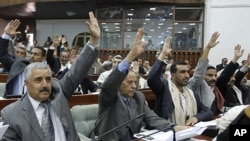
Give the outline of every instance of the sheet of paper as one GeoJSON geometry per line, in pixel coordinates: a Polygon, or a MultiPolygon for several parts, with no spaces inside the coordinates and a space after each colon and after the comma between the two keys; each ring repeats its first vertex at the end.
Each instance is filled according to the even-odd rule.
{"type": "Polygon", "coordinates": [[[202,122],[204,121],[199,122],[193,126],[202,127],[215,126],[217,126],[217,121],[215,120],[210,120],[212,121],[208,121],[202,122]]]}
{"type": "Polygon", "coordinates": [[[202,132],[204,132],[207,127],[197,127],[195,126],[190,128],[177,132],[176,133],[176,140],[181,140],[191,138],[198,135],[202,134],[202,132]]]}
{"type": "Polygon", "coordinates": [[[148,130],[150,131],[141,132],[143,133],[138,133],[133,136],[136,138],[141,138],[145,141],[172,141],[173,139],[173,133],[172,131],[164,132],[157,130],[148,130]]]}
{"type": "Polygon", "coordinates": [[[0,139],[1,139],[3,135],[9,126],[10,125],[3,125],[3,122],[0,122],[0,139]]]}

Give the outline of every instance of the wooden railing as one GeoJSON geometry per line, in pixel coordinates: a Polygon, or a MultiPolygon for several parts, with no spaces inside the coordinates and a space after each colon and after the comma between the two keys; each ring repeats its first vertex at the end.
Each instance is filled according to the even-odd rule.
{"type": "Polygon", "coordinates": [[[5,83],[7,81],[8,73],[0,73],[0,83],[5,83]]]}
{"type": "MultiPolygon", "coordinates": [[[[98,103],[98,98],[99,94],[85,94],[83,95],[72,95],[72,97],[71,97],[69,102],[69,106],[72,107],[75,105],[83,105],[94,104],[98,103]]],[[[153,109],[154,107],[155,100],[155,96],[151,90],[149,89],[145,90],[141,90],[141,92],[144,94],[150,108],[153,109]]],[[[1,99],[0,102],[0,110],[4,109],[3,108],[11,103],[12,103],[19,99],[17,98],[13,98],[9,99],[1,99]]]]}

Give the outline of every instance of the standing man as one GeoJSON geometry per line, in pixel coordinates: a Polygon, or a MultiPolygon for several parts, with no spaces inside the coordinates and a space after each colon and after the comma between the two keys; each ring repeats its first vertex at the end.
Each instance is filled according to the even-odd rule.
{"type": "MultiPolygon", "coordinates": [[[[10,125],[1,140],[39,141],[80,141],[75,128],[68,102],[74,91],[87,73],[91,65],[98,55],[98,53],[94,45],[98,42],[100,35],[100,29],[97,20],[91,11],[89,14],[90,18],[90,22],[87,22],[91,37],[89,41],[71,68],[61,80],[53,79],[51,71],[47,64],[40,63],[32,63],[25,68],[24,75],[24,80],[27,87],[27,93],[19,100],[5,107],[1,112],[2,119],[4,123],[10,125]],[[46,112],[50,114],[45,117],[50,117],[50,124],[47,124],[47,129],[43,131],[43,116],[46,112]],[[39,104],[48,102],[48,108],[44,108],[39,104]]],[[[9,23],[7,27],[13,31],[18,27],[20,23],[19,20],[14,20],[9,23]]]]}
{"type": "Polygon", "coordinates": [[[187,87],[189,80],[189,71],[190,69],[189,64],[183,61],[181,62],[176,62],[172,64],[170,68],[171,78],[169,81],[161,77],[163,67],[165,66],[164,59],[167,56],[171,56],[170,41],[170,37],[167,37],[162,50],[156,61],[152,67],[148,75],[148,84],[156,96],[156,100],[155,111],[159,116],[169,120],[178,125],[193,125],[199,121],[204,121],[212,119],[213,115],[212,111],[207,107],[202,104],[198,97],[191,89],[187,87]]]}

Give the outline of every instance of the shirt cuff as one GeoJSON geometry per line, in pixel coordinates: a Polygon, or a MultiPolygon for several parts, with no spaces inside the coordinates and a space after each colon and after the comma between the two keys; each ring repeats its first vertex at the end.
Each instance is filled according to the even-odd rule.
{"type": "Polygon", "coordinates": [[[11,38],[11,36],[5,33],[2,35],[3,40],[4,39],[10,40],[11,38]]]}
{"type": "Polygon", "coordinates": [[[55,47],[51,46],[50,45],[49,49],[54,50],[55,50],[55,47]]]}
{"type": "Polygon", "coordinates": [[[123,60],[122,61],[122,62],[118,64],[118,70],[123,73],[126,73],[130,66],[130,63],[125,59],[123,60]]]}
{"type": "Polygon", "coordinates": [[[95,45],[90,43],[88,40],[87,45],[93,50],[95,50],[95,45]]]}

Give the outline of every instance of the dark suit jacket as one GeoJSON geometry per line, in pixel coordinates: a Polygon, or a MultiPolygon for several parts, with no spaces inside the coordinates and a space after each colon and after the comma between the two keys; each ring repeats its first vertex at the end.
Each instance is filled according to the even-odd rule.
{"type": "MultiPolygon", "coordinates": [[[[231,75],[232,77],[234,73],[238,68],[238,63],[234,64],[235,63],[230,62],[221,73],[220,75],[217,79],[216,85],[221,92],[225,100],[225,101],[224,105],[228,107],[232,107],[236,105],[240,105],[240,103],[237,98],[236,94],[232,87],[228,85],[229,80],[230,82],[231,75]]],[[[243,77],[238,74],[236,78],[236,83],[239,87],[239,84],[241,80],[244,76],[243,77]]],[[[245,92],[241,91],[243,92],[242,98],[244,102],[247,94],[244,94],[244,93],[245,92]]],[[[240,88],[240,90],[243,90],[243,89],[240,88]]]]}
{"type": "Polygon", "coordinates": [[[219,64],[215,66],[217,67],[216,68],[217,72],[225,68],[223,65],[224,64],[219,64]]]}
{"type": "MultiPolygon", "coordinates": [[[[12,91],[13,88],[12,87],[14,83],[17,79],[19,74],[23,72],[24,68],[30,63],[29,61],[23,58],[18,58],[14,59],[9,57],[8,50],[8,46],[9,40],[3,39],[0,36],[0,61],[6,69],[7,70],[9,70],[9,73],[6,84],[6,88],[5,92],[4,97],[6,97],[6,95],[11,95],[13,94],[12,91]]],[[[47,59],[47,61],[48,63],[51,68],[52,72],[56,72],[61,68],[57,68],[60,66],[55,62],[51,63],[53,61],[49,61],[49,63],[47,59]]],[[[47,58],[51,58],[48,55],[54,55],[50,53],[47,54],[47,58]]]]}
{"type": "MultiPolygon", "coordinates": [[[[95,51],[88,46],[85,47],[71,68],[64,76],[61,80],[52,79],[52,87],[53,91],[51,97],[51,104],[57,115],[60,119],[63,125],[67,141],[80,141],[75,128],[72,118],[68,102],[71,96],[74,92],[77,87],[87,73],[91,65],[94,61],[98,54],[97,51],[95,51]]],[[[37,119],[33,108],[26,93],[22,98],[15,102],[5,107],[1,112],[2,119],[4,122],[4,124],[8,124],[10,125],[3,137],[3,140],[11,140],[34,141],[44,141],[43,136],[42,129],[41,129],[37,119]]]]}
{"type": "Polygon", "coordinates": [[[122,73],[118,69],[114,69],[104,83],[103,83],[101,92],[99,96],[99,111],[98,118],[95,125],[94,132],[95,136],[99,136],[112,129],[134,118],[143,113],[146,114],[141,118],[137,119],[126,126],[124,126],[100,138],[99,140],[108,141],[129,141],[128,136],[139,132],[143,124],[143,121],[151,127],[161,130],[174,126],[169,121],[159,117],[151,110],[149,108],[145,101],[145,96],[140,91],[136,91],[131,99],[130,108],[128,108],[124,101],[122,97],[118,92],[118,89],[122,82],[125,78],[127,74],[122,73]]]}
{"type": "MultiPolygon", "coordinates": [[[[161,77],[162,71],[162,69],[165,64],[165,63],[159,60],[156,60],[150,71],[148,75],[148,79],[147,81],[149,86],[152,90],[156,96],[156,101],[154,110],[156,114],[160,115],[159,116],[164,118],[167,119],[171,116],[174,109],[174,105],[172,99],[167,80],[161,77]]],[[[197,121],[202,121],[211,120],[213,116],[213,114],[211,110],[203,104],[202,103],[198,97],[198,95],[194,93],[195,98],[197,103],[197,114],[194,116],[199,120],[197,121]]]]}
{"type": "MultiPolygon", "coordinates": [[[[83,80],[80,82],[82,83],[80,83],[83,94],[87,94],[89,90],[91,92],[96,92],[96,91],[98,88],[98,86],[90,79],[88,75],[86,76],[85,76],[83,80]]],[[[67,68],[62,71],[58,73],[57,79],[61,79],[66,73],[66,71],[67,73],[69,69],[67,68]]]]}

